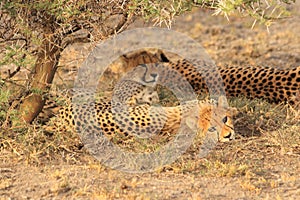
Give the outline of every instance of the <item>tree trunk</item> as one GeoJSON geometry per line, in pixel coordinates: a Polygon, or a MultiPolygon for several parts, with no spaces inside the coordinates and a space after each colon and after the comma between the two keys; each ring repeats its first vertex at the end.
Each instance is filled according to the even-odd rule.
{"type": "Polygon", "coordinates": [[[22,102],[20,106],[20,113],[23,120],[27,123],[31,123],[35,118],[41,111],[43,107],[45,102],[43,98],[43,94],[48,91],[53,80],[57,67],[62,49],[60,47],[61,42],[55,38],[52,34],[47,35],[49,36],[45,36],[45,38],[38,53],[37,60],[34,69],[33,74],[30,85],[30,94],[25,97],[22,102]]]}

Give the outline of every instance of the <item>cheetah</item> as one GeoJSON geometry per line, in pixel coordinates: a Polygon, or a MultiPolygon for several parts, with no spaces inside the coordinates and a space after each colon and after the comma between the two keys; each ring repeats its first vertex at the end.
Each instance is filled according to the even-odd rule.
{"type": "Polygon", "coordinates": [[[224,97],[220,97],[218,102],[214,106],[212,103],[200,102],[196,101],[187,102],[183,105],[166,107],[154,106],[144,104],[128,107],[124,110],[124,106],[118,102],[114,103],[113,101],[105,101],[77,104],[70,104],[59,111],[58,120],[59,123],[64,122],[60,125],[69,130],[80,132],[84,130],[94,130],[98,132],[102,131],[104,135],[111,138],[117,133],[126,136],[132,135],[144,138],[149,137],[154,134],[159,135],[175,135],[179,129],[182,120],[185,116],[189,118],[194,117],[198,120],[196,125],[203,134],[210,130],[217,133],[219,142],[227,142],[233,140],[235,136],[233,125],[231,108],[227,107],[224,101],[224,97]],[[191,112],[195,110],[198,105],[198,112],[196,116],[190,116],[191,112]],[[118,117],[113,113],[119,113],[118,117]]]}
{"type": "Polygon", "coordinates": [[[175,81],[178,87],[182,87],[180,81],[176,81],[180,76],[187,80],[192,87],[195,93],[199,95],[208,94],[208,92],[221,95],[225,94],[229,97],[233,97],[244,96],[248,98],[260,98],[265,99],[271,103],[287,102],[291,104],[298,104],[300,101],[300,66],[291,69],[281,70],[275,68],[258,66],[254,67],[238,67],[234,66],[226,67],[213,67],[209,64],[202,61],[197,61],[189,62],[185,59],[174,61],[176,62],[170,61],[165,58],[163,63],[144,64],[144,66],[150,69],[147,73],[151,74],[159,72],[161,78],[157,80],[164,83],[168,82],[171,83],[175,81]],[[193,65],[194,63],[198,68],[193,65]],[[175,70],[178,74],[174,73],[175,70]]]}

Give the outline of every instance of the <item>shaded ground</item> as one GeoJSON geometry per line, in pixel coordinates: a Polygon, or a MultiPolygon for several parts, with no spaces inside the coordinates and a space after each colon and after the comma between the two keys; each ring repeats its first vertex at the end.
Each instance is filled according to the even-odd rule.
{"type": "MultiPolygon", "coordinates": [[[[195,150],[190,150],[173,164],[152,173],[140,174],[128,174],[108,169],[102,166],[80,146],[76,135],[52,136],[43,135],[34,127],[29,129],[28,133],[15,137],[3,136],[1,140],[0,169],[0,197],[4,199],[99,199],[297,199],[300,195],[300,135],[299,112],[285,105],[280,106],[272,105],[260,100],[251,101],[241,98],[230,100],[230,104],[239,108],[240,113],[236,118],[235,123],[236,131],[239,135],[236,141],[229,144],[221,144],[205,159],[197,159],[195,150]]],[[[293,18],[278,22],[270,27],[270,34],[264,26],[251,30],[251,20],[232,17],[230,23],[223,17],[212,17],[210,12],[195,11],[177,20],[173,28],[190,36],[200,42],[217,64],[226,65],[263,65],[284,68],[300,66],[300,14],[296,13],[300,6],[298,2],[293,18]]],[[[63,59],[62,65],[67,64],[70,68],[76,65],[75,55],[82,50],[81,45],[70,50],[63,59]]],[[[136,22],[135,27],[142,26],[136,22]]]]}

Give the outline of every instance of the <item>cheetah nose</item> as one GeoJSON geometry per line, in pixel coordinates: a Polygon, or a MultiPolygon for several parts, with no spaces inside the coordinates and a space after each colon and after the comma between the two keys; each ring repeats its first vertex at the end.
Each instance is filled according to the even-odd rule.
{"type": "Polygon", "coordinates": [[[151,82],[156,82],[157,80],[158,74],[156,74],[153,73],[149,75],[153,78],[153,81],[151,82]]]}
{"type": "Polygon", "coordinates": [[[155,75],[153,72],[152,74],[151,72],[151,77],[156,78],[157,76],[156,72],[155,75]]]}

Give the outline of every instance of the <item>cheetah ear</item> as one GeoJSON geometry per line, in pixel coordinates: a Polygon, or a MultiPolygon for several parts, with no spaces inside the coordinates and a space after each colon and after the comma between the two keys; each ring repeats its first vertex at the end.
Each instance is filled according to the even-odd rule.
{"type": "Polygon", "coordinates": [[[217,102],[218,107],[227,108],[229,107],[228,104],[226,96],[223,95],[218,98],[218,104],[217,102]]]}
{"type": "Polygon", "coordinates": [[[159,49],[156,54],[157,57],[160,58],[161,61],[164,62],[170,62],[170,61],[166,55],[165,55],[163,51],[159,49]]]}

